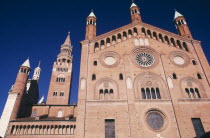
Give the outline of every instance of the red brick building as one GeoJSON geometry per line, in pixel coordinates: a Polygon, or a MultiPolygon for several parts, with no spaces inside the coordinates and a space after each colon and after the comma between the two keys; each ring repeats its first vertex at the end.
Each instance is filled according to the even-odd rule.
{"type": "Polygon", "coordinates": [[[61,51],[53,65],[51,80],[46,104],[42,103],[37,104],[38,96],[38,91],[37,87],[41,69],[37,68],[35,71],[35,76],[32,80],[28,80],[28,76],[30,69],[29,59],[21,66],[14,85],[9,95],[1,120],[1,136],[12,137],[50,137],[104,138],[182,138],[187,138],[200,137],[206,132],[210,131],[210,74],[209,65],[202,49],[201,42],[193,39],[191,32],[183,15],[176,11],[174,21],[178,31],[178,35],[150,25],[143,22],[141,16],[139,7],[133,3],[130,8],[131,19],[131,23],[99,36],[96,35],[96,25],[97,19],[93,12],[88,16],[86,23],[86,39],[80,43],[82,48],[79,89],[78,96],[78,105],[69,105],[70,90],[72,73],[72,48],[69,34],[61,47],[61,51]],[[33,85],[26,85],[32,81],[37,82],[33,85]],[[32,100],[24,100],[32,97],[37,97],[32,100]],[[29,88],[28,92],[25,88],[29,88]]]}

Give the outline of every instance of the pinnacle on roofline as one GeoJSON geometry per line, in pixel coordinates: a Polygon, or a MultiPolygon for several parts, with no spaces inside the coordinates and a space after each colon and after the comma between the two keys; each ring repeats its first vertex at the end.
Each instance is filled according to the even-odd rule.
{"type": "Polygon", "coordinates": [[[95,14],[94,13],[92,8],[90,15],[87,17],[95,17],[96,18],[95,14]]]}
{"type": "Polygon", "coordinates": [[[134,7],[138,7],[137,6],[134,2],[134,0],[132,0],[132,4],[130,8],[134,7]]]}
{"type": "Polygon", "coordinates": [[[30,67],[30,63],[29,58],[20,66],[25,67],[31,68],[30,67]]]}
{"type": "Polygon", "coordinates": [[[174,19],[179,18],[177,17],[182,17],[184,16],[175,9],[175,14],[174,19]]]}
{"type": "Polygon", "coordinates": [[[66,39],[63,45],[66,45],[71,46],[71,45],[70,33],[69,31],[66,39]]]}

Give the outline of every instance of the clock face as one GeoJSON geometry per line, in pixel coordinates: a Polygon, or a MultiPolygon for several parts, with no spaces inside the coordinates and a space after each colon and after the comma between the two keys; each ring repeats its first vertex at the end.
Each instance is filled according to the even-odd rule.
{"type": "Polygon", "coordinates": [[[155,112],[152,112],[148,114],[147,119],[147,123],[149,126],[151,128],[155,130],[158,130],[162,128],[164,123],[164,119],[163,118],[159,113],[155,112]]]}
{"type": "Polygon", "coordinates": [[[137,64],[143,67],[149,67],[153,65],[155,61],[155,60],[154,56],[148,53],[144,52],[137,54],[135,58],[137,64]]]}

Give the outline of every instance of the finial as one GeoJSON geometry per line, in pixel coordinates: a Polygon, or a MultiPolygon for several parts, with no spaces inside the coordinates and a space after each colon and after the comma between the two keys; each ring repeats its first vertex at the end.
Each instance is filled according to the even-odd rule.
{"type": "Polygon", "coordinates": [[[132,3],[134,3],[134,0],[132,0],[132,3]]]}
{"type": "Polygon", "coordinates": [[[39,61],[38,67],[40,67],[41,61],[39,61]]]}
{"type": "Polygon", "coordinates": [[[70,31],[69,30],[68,35],[70,35],[70,31]]]}
{"type": "Polygon", "coordinates": [[[90,11],[93,12],[93,9],[90,11]]]}

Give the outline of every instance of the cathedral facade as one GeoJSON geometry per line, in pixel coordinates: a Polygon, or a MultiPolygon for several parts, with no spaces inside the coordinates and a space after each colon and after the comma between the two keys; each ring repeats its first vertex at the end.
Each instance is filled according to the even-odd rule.
{"type": "Polygon", "coordinates": [[[10,138],[14,137],[25,138],[37,137],[42,138],[51,137],[86,138],[189,138],[200,137],[206,132],[210,131],[210,74],[209,65],[202,49],[201,42],[193,39],[191,32],[183,15],[176,11],[175,13],[174,22],[178,31],[178,35],[150,25],[143,22],[141,16],[139,7],[133,2],[130,8],[131,22],[132,23],[96,37],[96,27],[97,19],[93,11],[88,17],[86,21],[86,33],[85,40],[80,42],[82,47],[78,98],[78,105],[69,105],[70,90],[72,73],[72,47],[69,33],[53,66],[51,79],[46,103],[37,100],[39,96],[38,87],[38,81],[40,77],[41,67],[36,67],[33,78],[29,80],[28,75],[31,70],[29,60],[27,60],[20,68],[14,85],[9,93],[7,102],[1,118],[0,127],[0,136],[10,138]]]}

